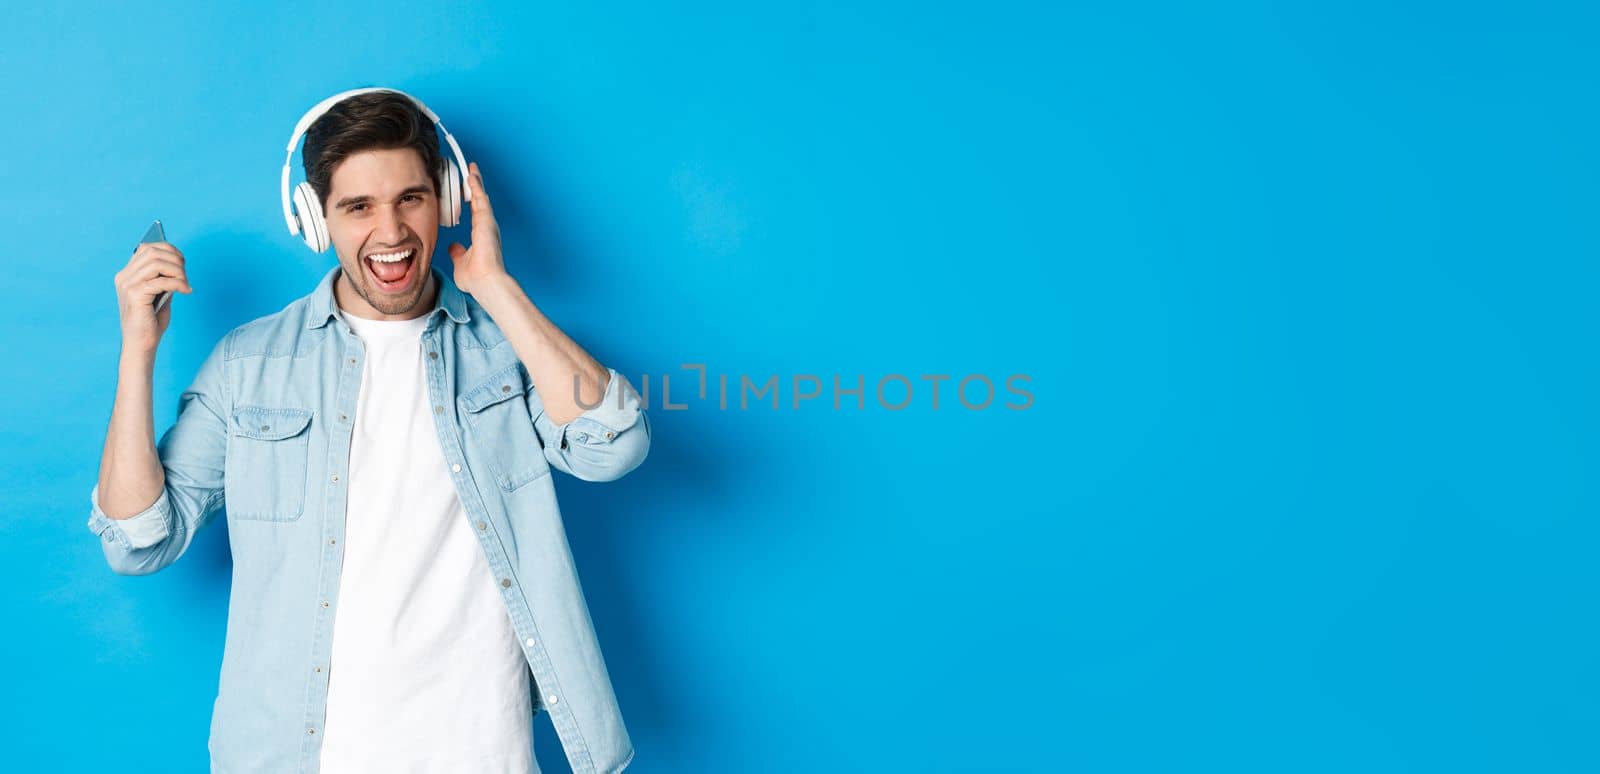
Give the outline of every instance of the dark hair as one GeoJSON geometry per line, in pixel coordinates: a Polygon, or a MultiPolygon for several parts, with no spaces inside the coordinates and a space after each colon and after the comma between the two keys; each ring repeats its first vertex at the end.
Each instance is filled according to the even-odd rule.
{"type": "Polygon", "coordinates": [[[334,169],[349,156],[359,152],[378,149],[412,148],[418,152],[433,184],[435,195],[440,191],[439,168],[441,161],[439,142],[433,123],[408,96],[393,92],[381,91],[355,95],[338,102],[308,127],[302,151],[305,175],[318,195],[321,205],[326,208],[334,169]]]}

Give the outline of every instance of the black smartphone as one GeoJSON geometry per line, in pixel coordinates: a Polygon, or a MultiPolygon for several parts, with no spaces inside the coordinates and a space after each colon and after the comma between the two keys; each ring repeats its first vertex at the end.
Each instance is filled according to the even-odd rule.
{"type": "MultiPolygon", "coordinates": [[[[157,219],[151,225],[141,240],[140,244],[166,241],[161,221],[157,219]]],[[[153,301],[156,313],[160,311],[170,299],[172,291],[163,291],[153,301]]]]}

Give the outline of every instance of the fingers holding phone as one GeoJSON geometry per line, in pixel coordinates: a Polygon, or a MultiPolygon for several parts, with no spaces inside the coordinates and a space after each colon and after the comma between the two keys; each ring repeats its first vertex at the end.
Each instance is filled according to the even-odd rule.
{"type": "Polygon", "coordinates": [[[158,304],[158,297],[174,292],[193,293],[187,278],[184,255],[176,247],[164,241],[154,241],[140,244],[124,268],[115,275],[124,346],[146,351],[154,351],[170,322],[170,304],[158,304]]]}

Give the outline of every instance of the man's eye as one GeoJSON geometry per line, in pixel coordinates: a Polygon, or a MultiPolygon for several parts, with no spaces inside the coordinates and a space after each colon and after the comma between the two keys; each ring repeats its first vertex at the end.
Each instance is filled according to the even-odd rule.
{"type": "Polygon", "coordinates": [[[356,204],[349,207],[349,212],[356,212],[361,210],[367,205],[361,204],[356,204]]]}
{"type": "Polygon", "coordinates": [[[409,194],[405,196],[404,195],[403,199],[413,199],[411,200],[421,201],[420,195],[414,194],[409,194]]]}

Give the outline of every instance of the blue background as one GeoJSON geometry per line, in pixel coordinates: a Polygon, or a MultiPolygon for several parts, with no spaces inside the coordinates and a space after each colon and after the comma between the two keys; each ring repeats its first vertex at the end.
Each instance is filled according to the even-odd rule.
{"type": "MultiPolygon", "coordinates": [[[[541,307],[603,362],[631,376],[674,374],[675,412],[653,407],[654,449],[643,467],[614,485],[557,482],[588,599],[643,771],[1593,771],[1600,767],[1596,547],[1597,18],[1578,4],[1484,6],[1284,3],[934,6],[922,3],[617,3],[578,9],[510,3],[290,3],[257,9],[29,4],[11,9],[0,60],[8,255],[0,576],[9,632],[0,642],[10,769],[203,771],[230,579],[226,526],[216,523],[178,565],[149,578],[114,576],[85,524],[115,385],[119,332],[113,276],[153,217],[187,255],[195,294],[178,298],[154,379],[158,434],[205,353],[230,328],[305,295],[333,262],[286,235],[276,190],[282,150],[295,118],[327,94],[378,83],[425,99],[484,169],[514,273],[541,307]],[[920,390],[905,411],[788,403],[794,374],[876,378],[909,374],[920,390]],[[1031,375],[1029,409],[964,410],[945,386],[935,410],[919,374],[1031,375]],[[721,410],[688,390],[696,361],[716,373],[785,379],[782,409],[721,410]]],[[[546,771],[566,770],[554,733],[541,717],[535,744],[546,771]]]]}

